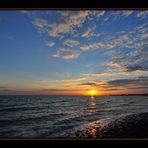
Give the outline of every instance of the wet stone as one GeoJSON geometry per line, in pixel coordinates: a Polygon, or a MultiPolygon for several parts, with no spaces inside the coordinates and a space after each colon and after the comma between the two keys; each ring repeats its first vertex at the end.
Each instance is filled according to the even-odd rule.
{"type": "Polygon", "coordinates": [[[86,137],[94,137],[92,138],[98,137],[96,138],[105,137],[116,137],[114,138],[123,137],[134,137],[132,138],[139,137],[148,137],[148,113],[138,113],[140,114],[135,114],[126,116],[124,117],[120,117],[120,118],[113,121],[109,123],[103,127],[98,125],[97,128],[93,127],[85,129],[81,130],[83,131],[78,131],[76,132],[76,136],[81,137],[85,136],[86,137]]]}

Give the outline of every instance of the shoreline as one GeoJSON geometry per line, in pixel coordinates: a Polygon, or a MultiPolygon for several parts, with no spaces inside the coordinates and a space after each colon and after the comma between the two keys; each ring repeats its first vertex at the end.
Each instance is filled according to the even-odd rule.
{"type": "Polygon", "coordinates": [[[135,114],[127,115],[114,120],[107,123],[102,126],[100,122],[100,126],[98,123],[98,127],[92,127],[81,130],[79,130],[75,133],[76,137],[82,138],[86,137],[84,138],[148,138],[148,112],[142,112],[144,113],[139,113],[135,114]]]}

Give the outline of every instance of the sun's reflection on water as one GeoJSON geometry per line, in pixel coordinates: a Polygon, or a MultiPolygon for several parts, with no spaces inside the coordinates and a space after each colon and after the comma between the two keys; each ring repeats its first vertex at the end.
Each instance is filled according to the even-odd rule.
{"type": "Polygon", "coordinates": [[[89,99],[89,108],[90,114],[91,114],[95,113],[96,107],[95,97],[93,96],[92,95],[89,99]]]}

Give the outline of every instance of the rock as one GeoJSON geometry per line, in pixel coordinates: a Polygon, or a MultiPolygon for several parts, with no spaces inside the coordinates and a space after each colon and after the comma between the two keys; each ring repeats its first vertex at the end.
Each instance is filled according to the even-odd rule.
{"type": "MultiPolygon", "coordinates": [[[[100,129],[100,127],[94,128],[94,130],[91,126],[91,129],[84,130],[80,132],[79,137],[84,137],[82,136],[89,137],[106,138],[148,138],[148,113],[138,113],[140,114],[135,114],[124,116],[126,117],[121,117],[109,123],[100,129]]],[[[78,135],[77,132],[76,135],[78,135]]]]}

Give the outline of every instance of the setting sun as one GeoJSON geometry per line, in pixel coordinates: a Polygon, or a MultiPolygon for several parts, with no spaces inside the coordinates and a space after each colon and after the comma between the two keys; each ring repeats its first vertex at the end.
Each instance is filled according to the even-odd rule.
{"type": "Polygon", "coordinates": [[[93,96],[97,94],[97,91],[93,89],[91,91],[90,89],[88,93],[92,96],[93,96]]]}

